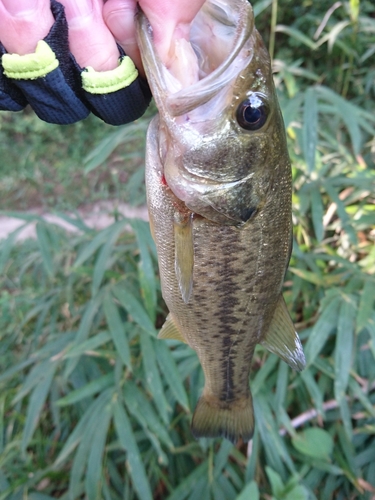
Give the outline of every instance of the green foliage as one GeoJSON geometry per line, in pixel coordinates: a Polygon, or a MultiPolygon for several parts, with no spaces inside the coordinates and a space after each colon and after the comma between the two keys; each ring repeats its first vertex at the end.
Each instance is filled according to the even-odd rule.
{"type": "MultiPolygon", "coordinates": [[[[36,117],[30,110],[18,113],[0,112],[0,152],[2,159],[0,166],[0,186],[1,208],[9,210],[22,210],[42,207],[64,210],[73,210],[90,200],[90,202],[109,199],[117,199],[134,204],[144,202],[144,152],[146,121],[138,122],[128,127],[113,128],[92,115],[82,122],[65,126],[47,125],[36,117]],[[95,168],[103,156],[107,159],[105,165],[95,168]],[[100,154],[96,153],[95,145],[101,141],[100,154]],[[82,161],[86,156],[85,169],[82,168],[82,161]]],[[[147,113],[148,117],[155,111],[152,106],[147,113]]]]}
{"type": "MultiPolygon", "coordinates": [[[[16,243],[16,233],[0,243],[0,500],[97,499],[237,500],[372,499],[375,492],[375,230],[374,109],[374,64],[369,67],[375,48],[375,26],[370,1],[333,3],[300,2],[262,0],[255,5],[258,29],[267,36],[273,4],[270,44],[274,36],[276,81],[286,125],[294,176],[294,250],[286,280],[284,294],[304,344],[308,367],[300,375],[293,372],[281,361],[258,346],[254,358],[251,380],[257,424],[251,444],[235,446],[224,440],[193,440],[190,431],[191,414],[203,385],[203,374],[193,350],[175,341],[157,341],[156,334],[167,314],[160,295],[155,249],[146,223],[120,218],[103,231],[90,230],[80,218],[65,217],[79,231],[71,235],[35,216],[20,216],[27,223],[36,222],[37,239],[16,243]]],[[[138,153],[129,147],[144,132],[146,121],[111,131],[86,159],[85,168],[90,175],[108,167],[119,150],[141,158],[142,143],[137,141],[138,153]]],[[[134,169],[132,201],[137,204],[143,200],[139,173],[134,169]]],[[[14,117],[18,135],[28,123],[14,117]]],[[[51,133],[38,122],[43,134],[51,133]]]]}

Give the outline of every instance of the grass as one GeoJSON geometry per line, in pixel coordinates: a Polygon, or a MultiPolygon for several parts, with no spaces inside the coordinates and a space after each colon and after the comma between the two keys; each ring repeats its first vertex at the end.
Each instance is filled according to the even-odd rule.
{"type": "MultiPolygon", "coordinates": [[[[271,2],[278,21],[270,27],[275,37],[275,78],[285,121],[293,167],[294,191],[293,199],[294,249],[283,292],[303,342],[308,366],[300,375],[291,371],[281,360],[257,347],[250,377],[257,423],[252,445],[233,445],[223,439],[194,441],[190,433],[191,414],[203,385],[203,375],[194,351],[174,341],[155,340],[166,313],[160,294],[155,251],[147,224],[140,221],[129,221],[119,216],[109,228],[97,232],[87,227],[80,218],[70,219],[81,232],[67,237],[63,230],[34,216],[24,216],[25,223],[37,221],[37,239],[17,244],[13,235],[0,243],[0,500],[96,499],[241,500],[373,499],[375,495],[375,255],[374,85],[369,76],[375,74],[370,52],[375,48],[375,25],[370,2],[344,2],[323,22],[332,2],[292,4],[289,0],[257,2],[257,25],[269,44],[271,2]]],[[[69,129],[48,126],[27,115],[2,115],[1,144],[17,144],[11,158],[26,158],[16,172],[3,163],[0,189],[7,208],[14,210],[32,203],[25,193],[37,186],[39,204],[70,209],[99,198],[133,196],[127,199],[136,204],[144,202],[139,166],[143,153],[142,139],[147,120],[120,129],[107,128],[92,118],[69,129]],[[122,181],[107,177],[99,183],[100,176],[121,162],[128,176],[122,181]],[[49,177],[53,192],[60,183],[66,196],[50,193],[44,183],[49,177]]]]}
{"type": "MultiPolygon", "coordinates": [[[[102,200],[117,199],[134,204],[145,203],[143,179],[145,127],[131,131],[127,129],[117,129],[104,123],[93,115],[81,122],[68,126],[47,125],[39,120],[29,108],[19,113],[1,112],[0,117],[0,153],[3,159],[0,168],[0,194],[3,210],[26,210],[32,208],[42,208],[48,210],[74,210],[89,202],[93,203],[102,200]],[[105,163],[92,168],[91,154],[95,151],[95,146],[106,138],[108,156],[105,163]],[[130,140],[124,140],[128,130],[130,140]]],[[[146,115],[151,116],[154,112],[152,107],[146,115]]]]}

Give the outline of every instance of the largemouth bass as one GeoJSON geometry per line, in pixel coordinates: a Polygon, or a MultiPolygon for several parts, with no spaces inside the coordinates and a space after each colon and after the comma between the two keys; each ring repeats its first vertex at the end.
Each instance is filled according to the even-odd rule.
{"type": "Polygon", "coordinates": [[[174,48],[173,72],[169,70],[160,59],[153,45],[152,29],[142,12],[138,17],[138,38],[145,69],[159,112],[150,125],[147,138],[146,181],[151,230],[157,247],[162,293],[170,312],[159,334],[159,338],[174,338],[185,342],[196,351],[205,374],[205,385],[192,419],[192,432],[195,437],[223,436],[234,442],[241,437],[246,441],[252,437],[254,425],[252,398],[249,386],[249,374],[255,346],[259,343],[278,355],[295,370],[302,370],[305,364],[303,351],[282,295],[282,287],[292,248],[291,171],[283,122],[273,83],[269,55],[255,26],[252,8],[246,0],[207,0],[192,23],[190,44],[183,42],[174,48]]]}

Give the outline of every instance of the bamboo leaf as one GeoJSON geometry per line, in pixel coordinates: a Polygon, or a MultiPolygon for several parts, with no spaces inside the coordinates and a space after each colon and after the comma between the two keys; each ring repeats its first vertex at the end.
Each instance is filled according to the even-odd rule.
{"type": "Polygon", "coordinates": [[[343,121],[350,135],[355,156],[359,154],[362,138],[359,125],[358,108],[347,101],[338,94],[324,86],[319,86],[317,89],[322,97],[324,98],[334,106],[337,113],[343,121]]]}
{"type": "Polygon", "coordinates": [[[156,293],[156,279],[150,251],[149,248],[150,245],[154,246],[150,233],[149,226],[147,223],[139,220],[133,220],[131,223],[136,235],[137,241],[141,256],[138,268],[139,274],[139,279],[142,296],[146,309],[152,321],[155,321],[156,313],[156,302],[157,298],[156,293]]]}
{"type": "Polygon", "coordinates": [[[39,221],[36,225],[37,238],[39,246],[42,259],[43,265],[49,277],[54,277],[53,253],[51,247],[49,236],[46,224],[39,221]]]}
{"type": "Polygon", "coordinates": [[[85,489],[88,499],[89,500],[101,500],[102,498],[101,488],[103,479],[103,469],[102,464],[105,445],[109,428],[110,421],[112,416],[112,409],[111,405],[107,405],[101,414],[100,419],[96,422],[96,426],[91,443],[91,448],[88,456],[87,467],[85,478],[85,489]]]}
{"type": "MultiPolygon", "coordinates": [[[[85,306],[79,326],[74,343],[78,345],[88,337],[95,317],[101,304],[102,298],[100,293],[95,298],[91,299],[85,306]]],[[[64,373],[64,377],[66,380],[73,371],[77,365],[81,357],[78,356],[68,360],[64,373]]]]}
{"type": "Polygon", "coordinates": [[[76,260],[72,266],[76,269],[86,262],[101,246],[105,244],[108,238],[108,233],[110,232],[110,228],[106,228],[96,234],[96,235],[88,244],[84,245],[82,249],[79,253],[76,260]]]}
{"type": "Polygon", "coordinates": [[[36,362],[36,358],[32,358],[25,360],[11,367],[5,371],[0,375],[0,383],[12,377],[17,373],[22,371],[25,368],[36,362]]]}
{"type": "Polygon", "coordinates": [[[34,389],[31,395],[27,410],[25,426],[23,430],[21,448],[22,452],[25,453],[27,447],[37,426],[41,413],[50,389],[55,372],[57,367],[57,363],[47,363],[49,364],[44,364],[45,368],[43,377],[34,389]]]}
{"type": "Polygon", "coordinates": [[[10,234],[5,240],[1,241],[0,252],[0,273],[4,272],[5,267],[9,260],[10,255],[17,241],[18,236],[27,225],[27,223],[23,224],[17,229],[10,234]]]}
{"type": "Polygon", "coordinates": [[[324,415],[323,404],[323,395],[320,388],[317,384],[311,371],[312,370],[304,370],[301,374],[302,379],[304,382],[313,402],[316,409],[320,415],[324,415]]]}
{"type": "Polygon", "coordinates": [[[196,483],[201,478],[206,476],[208,469],[208,461],[206,460],[201,464],[190,474],[185,478],[173,492],[172,494],[167,497],[167,500],[183,500],[187,497],[194,487],[196,483]]]}
{"type": "Polygon", "coordinates": [[[228,457],[229,457],[233,449],[233,443],[223,440],[221,444],[220,448],[215,456],[214,465],[214,473],[213,471],[214,478],[218,479],[222,473],[224,468],[228,461],[228,457]]]}
{"type": "Polygon", "coordinates": [[[114,304],[112,295],[108,292],[104,298],[103,307],[109,329],[117,351],[124,365],[130,370],[132,370],[130,349],[127,337],[124,323],[121,319],[117,306],[114,304]]]}
{"type": "Polygon", "coordinates": [[[66,353],[64,354],[63,359],[68,359],[73,357],[80,356],[83,354],[93,350],[107,343],[111,340],[111,335],[107,332],[101,332],[78,345],[73,345],[71,349],[68,349],[66,353]]]}
{"type": "Polygon", "coordinates": [[[325,277],[321,276],[321,275],[304,269],[292,267],[288,269],[294,274],[306,281],[318,286],[324,286],[325,282],[325,277]]]}
{"type": "Polygon", "coordinates": [[[129,381],[124,387],[124,401],[129,411],[134,417],[145,429],[149,429],[167,446],[171,449],[173,448],[173,443],[165,426],[160,420],[157,414],[152,406],[140,389],[138,389],[136,385],[129,381]]]}
{"type": "Polygon", "coordinates": [[[4,422],[5,402],[5,396],[1,396],[0,399],[0,457],[3,453],[4,449],[4,422]]]}
{"type": "Polygon", "coordinates": [[[354,334],[356,311],[356,304],[350,296],[345,296],[340,306],[337,327],[337,333],[334,360],[335,358],[335,385],[334,383],[335,398],[340,402],[345,396],[349,379],[349,375],[352,363],[352,355],[354,338],[354,334]]]}
{"type": "Polygon", "coordinates": [[[138,132],[146,129],[148,125],[148,120],[142,119],[130,124],[125,125],[116,129],[113,133],[108,135],[88,154],[84,160],[85,170],[86,174],[92,171],[103,163],[119,145],[127,139],[128,140],[138,132]]]}
{"type": "Polygon", "coordinates": [[[275,355],[271,355],[273,356],[269,356],[262,367],[262,369],[258,371],[252,383],[252,393],[254,397],[257,393],[261,390],[265,383],[267,379],[272,372],[279,361],[279,358],[275,355]]]}
{"type": "Polygon", "coordinates": [[[264,392],[258,394],[256,398],[254,398],[254,409],[257,425],[267,458],[267,462],[272,468],[276,472],[281,475],[285,475],[285,470],[284,463],[286,463],[291,470],[294,470],[294,465],[290,456],[288,453],[276,427],[276,420],[271,411],[269,399],[264,392]]]}
{"type": "Polygon", "coordinates": [[[375,290],[375,280],[370,278],[364,280],[364,286],[361,294],[356,322],[356,332],[359,333],[368,323],[372,315],[374,310],[375,290]]]}
{"type": "Polygon", "coordinates": [[[141,334],[140,336],[142,355],[142,361],[144,372],[145,380],[153,397],[155,404],[157,407],[163,420],[166,424],[169,422],[168,413],[170,408],[165,397],[162,381],[158,370],[153,342],[159,342],[153,339],[147,334],[141,334]]]}
{"type": "Polygon", "coordinates": [[[323,223],[324,209],[322,200],[320,192],[317,186],[316,189],[312,189],[310,193],[311,199],[311,213],[314,230],[318,243],[322,241],[324,236],[324,228],[323,223]]]}
{"type": "Polygon", "coordinates": [[[13,399],[12,403],[15,404],[26,396],[31,390],[45,379],[45,374],[49,372],[51,364],[49,360],[45,360],[41,362],[34,365],[30,371],[20,389],[16,395],[13,399]]]}
{"type": "Polygon", "coordinates": [[[315,162],[318,133],[317,135],[318,121],[318,116],[317,95],[314,87],[310,87],[305,93],[303,123],[303,143],[304,157],[306,161],[309,174],[315,170],[315,162]]]}
{"type": "Polygon", "coordinates": [[[141,303],[125,288],[124,284],[116,285],[113,289],[113,293],[118,300],[122,306],[134,320],[143,330],[152,335],[156,335],[156,331],[154,325],[146,311],[143,307],[141,303]]]}
{"type": "Polygon", "coordinates": [[[113,402],[114,420],[117,434],[121,445],[127,454],[128,468],[135,489],[142,500],[152,500],[153,497],[140,453],[127,415],[123,408],[118,401],[113,402]]]}
{"type": "Polygon", "coordinates": [[[192,489],[188,498],[188,500],[204,499],[209,498],[210,498],[210,486],[205,477],[200,477],[202,478],[198,479],[195,485],[192,489]]]}
{"type": "Polygon", "coordinates": [[[321,39],[317,41],[317,46],[319,46],[328,41],[328,50],[330,54],[336,42],[338,37],[343,30],[348,26],[350,25],[350,21],[343,21],[338,23],[331,29],[329,33],[325,34],[321,39]]]}
{"type": "Polygon", "coordinates": [[[247,484],[243,490],[236,498],[236,500],[259,500],[260,496],[259,495],[259,490],[257,485],[255,481],[253,481],[248,484],[247,484]]]}
{"type": "Polygon", "coordinates": [[[65,443],[63,448],[56,459],[54,466],[59,467],[67,458],[71,454],[75,447],[79,444],[81,440],[85,430],[89,422],[93,415],[99,415],[100,413],[110,400],[112,393],[111,389],[107,389],[100,394],[87,408],[85,412],[71,434],[69,436],[65,443]]]}
{"type": "Polygon", "coordinates": [[[295,39],[296,41],[301,43],[313,50],[315,50],[317,44],[312,41],[312,40],[299,30],[298,29],[283,25],[278,25],[275,27],[275,31],[277,32],[286,34],[295,39]]]}
{"type": "Polygon", "coordinates": [[[55,500],[51,496],[40,493],[39,493],[34,492],[29,495],[28,496],[28,500],[55,500]]]}
{"type": "Polygon", "coordinates": [[[154,344],[156,356],[160,369],[164,375],[164,377],[168,384],[174,396],[181,406],[187,411],[189,411],[189,406],[187,394],[183,384],[174,359],[165,341],[156,341],[154,344]]]}
{"type": "Polygon", "coordinates": [[[318,320],[314,326],[310,334],[307,342],[305,346],[305,354],[307,362],[307,365],[311,365],[320,352],[327,340],[329,336],[337,326],[338,316],[341,300],[339,296],[333,298],[323,310],[318,320]]]}
{"type": "MultiPolygon", "coordinates": [[[[83,430],[82,436],[73,460],[70,477],[69,491],[71,498],[78,498],[82,488],[81,484],[91,448],[92,442],[94,438],[96,430],[98,419],[101,416],[97,413],[91,415],[86,426],[83,430]]],[[[105,406],[101,406],[101,413],[105,410],[105,406]]]]}
{"type": "Polygon", "coordinates": [[[114,384],[114,376],[113,372],[100,377],[85,385],[81,388],[71,392],[66,396],[58,400],[57,403],[60,406],[67,406],[73,404],[97,393],[101,391],[114,384]]]}
{"type": "Polygon", "coordinates": [[[272,0],[260,0],[256,2],[257,3],[253,6],[254,16],[255,18],[263,11],[269,7],[272,3],[272,0]]]}
{"type": "Polygon", "coordinates": [[[121,233],[124,229],[125,221],[115,223],[111,225],[109,229],[110,229],[107,234],[107,240],[103,245],[96,259],[92,279],[92,296],[94,297],[98,292],[100,286],[102,282],[105,272],[109,266],[110,262],[110,257],[113,251],[114,246],[121,233]]]}
{"type": "Polygon", "coordinates": [[[357,243],[357,237],[355,232],[351,224],[350,217],[346,211],[345,206],[338,194],[334,186],[329,182],[325,182],[325,188],[327,193],[330,197],[332,201],[336,204],[337,208],[337,213],[339,216],[342,223],[343,228],[348,234],[352,243],[355,244],[357,243]]]}

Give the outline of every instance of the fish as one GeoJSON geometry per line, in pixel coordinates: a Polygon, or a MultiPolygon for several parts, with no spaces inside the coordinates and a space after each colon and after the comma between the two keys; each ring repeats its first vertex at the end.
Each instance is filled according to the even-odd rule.
{"type": "Polygon", "coordinates": [[[257,343],[276,354],[294,370],[299,371],[305,367],[304,352],[282,294],[283,284],[292,249],[292,178],[284,125],[273,81],[269,54],[255,26],[252,6],[245,0],[207,0],[191,24],[189,41],[175,42],[171,64],[165,64],[159,56],[153,42],[152,27],[141,10],[137,18],[138,43],[147,77],[159,112],[150,122],[146,143],[146,189],[151,231],[157,248],[162,295],[170,312],[158,335],[159,339],[179,339],[196,351],[205,376],[205,384],[192,417],[191,430],[194,437],[224,437],[235,443],[241,438],[246,442],[252,438],[254,430],[254,412],[249,380],[253,355],[257,343]]]}

